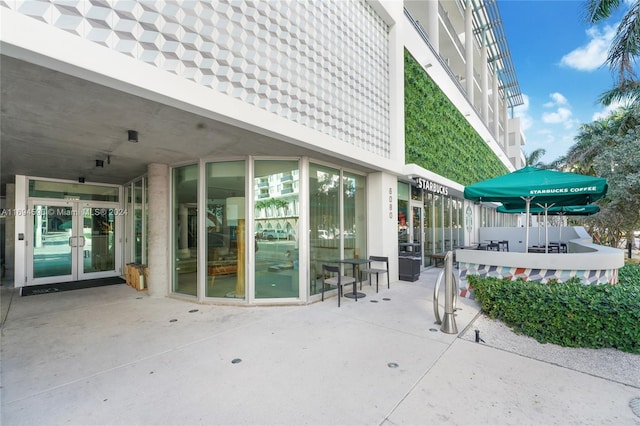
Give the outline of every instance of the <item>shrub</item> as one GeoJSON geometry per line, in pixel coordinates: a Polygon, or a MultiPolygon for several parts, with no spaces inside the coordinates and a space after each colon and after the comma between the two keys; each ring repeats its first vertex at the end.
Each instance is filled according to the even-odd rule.
{"type": "Polygon", "coordinates": [[[482,309],[489,317],[501,320],[518,332],[529,336],[543,343],[547,342],[569,347],[602,348],[615,348],[627,352],[640,353],[640,266],[627,265],[619,270],[619,285],[584,285],[577,278],[563,283],[553,282],[543,284],[538,282],[474,276],[467,276],[467,280],[474,290],[474,294],[482,309]]]}

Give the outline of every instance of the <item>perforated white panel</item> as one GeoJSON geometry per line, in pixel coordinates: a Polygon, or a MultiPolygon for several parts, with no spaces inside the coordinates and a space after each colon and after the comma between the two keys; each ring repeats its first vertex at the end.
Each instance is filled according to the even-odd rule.
{"type": "Polygon", "coordinates": [[[178,75],[349,143],[386,158],[390,157],[389,102],[388,27],[364,0],[254,1],[196,1],[70,0],[61,1],[27,0],[0,0],[0,5],[178,75]]]}

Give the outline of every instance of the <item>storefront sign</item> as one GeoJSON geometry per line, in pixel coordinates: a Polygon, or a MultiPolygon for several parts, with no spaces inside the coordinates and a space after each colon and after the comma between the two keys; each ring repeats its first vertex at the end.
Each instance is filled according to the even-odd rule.
{"type": "Polygon", "coordinates": [[[416,180],[417,187],[426,191],[438,194],[444,195],[448,195],[448,187],[428,180],[420,177],[414,179],[416,180]]]}

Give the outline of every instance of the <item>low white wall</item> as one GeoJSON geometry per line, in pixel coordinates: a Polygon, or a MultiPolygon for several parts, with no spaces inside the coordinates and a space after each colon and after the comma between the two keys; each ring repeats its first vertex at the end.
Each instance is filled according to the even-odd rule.
{"type": "Polygon", "coordinates": [[[566,240],[569,253],[525,253],[517,250],[520,242],[524,250],[524,243],[518,239],[517,235],[509,232],[499,233],[500,230],[520,230],[520,237],[524,238],[524,228],[483,228],[485,239],[510,240],[510,252],[460,249],[456,250],[456,257],[462,277],[468,274],[475,274],[504,277],[527,277],[545,282],[552,278],[561,281],[577,276],[591,284],[608,283],[617,283],[617,269],[624,266],[624,251],[614,248],[593,244],[591,238],[581,226],[574,228],[563,228],[563,235],[572,235],[574,239],[566,240]],[[516,251],[512,250],[512,245],[516,247],[516,251]],[[513,245],[511,241],[517,241],[513,245]]]}
{"type": "MultiPolygon", "coordinates": [[[[510,252],[518,252],[525,253],[525,233],[526,229],[523,227],[493,227],[491,228],[479,228],[479,239],[478,243],[485,243],[489,240],[508,240],[510,252]]],[[[549,227],[548,231],[549,235],[549,241],[563,241],[567,242],[579,238],[584,238],[591,239],[583,227],[549,227]],[[578,232],[579,229],[584,232],[578,232]]],[[[529,245],[544,245],[545,241],[545,227],[534,227],[529,229],[529,245]]]]}

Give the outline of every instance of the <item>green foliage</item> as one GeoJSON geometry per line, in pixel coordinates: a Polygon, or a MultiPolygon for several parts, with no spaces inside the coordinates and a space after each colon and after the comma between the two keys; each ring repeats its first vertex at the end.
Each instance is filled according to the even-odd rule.
{"type": "Polygon", "coordinates": [[[256,201],[255,206],[256,209],[260,209],[269,207],[280,208],[288,208],[289,204],[287,200],[280,198],[270,198],[268,199],[256,201]]]}
{"type": "Polygon", "coordinates": [[[615,348],[626,352],[640,353],[640,267],[633,265],[627,265],[619,270],[619,285],[586,285],[575,279],[562,283],[554,282],[546,284],[530,281],[503,279],[489,277],[467,276],[467,280],[474,290],[474,294],[484,311],[489,317],[501,320],[515,331],[529,336],[543,343],[552,343],[568,347],[603,348],[615,348]]]}
{"type": "Polygon", "coordinates": [[[632,239],[632,232],[640,226],[640,155],[640,105],[634,107],[620,108],[604,118],[582,126],[576,138],[577,143],[570,148],[565,159],[567,167],[573,172],[595,175],[608,179],[609,189],[606,199],[599,201],[601,212],[586,219],[584,223],[589,233],[605,244],[617,247],[623,238],[632,239]]]}
{"type": "Polygon", "coordinates": [[[491,149],[469,124],[462,115],[410,54],[405,50],[405,159],[407,163],[415,163],[442,176],[466,185],[505,174],[509,171],[496,156],[491,149]]]}

